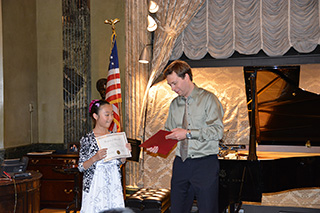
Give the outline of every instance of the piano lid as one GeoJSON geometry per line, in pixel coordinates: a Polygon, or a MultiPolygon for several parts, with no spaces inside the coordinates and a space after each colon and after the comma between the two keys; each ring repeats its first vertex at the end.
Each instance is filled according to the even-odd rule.
{"type": "Polygon", "coordinates": [[[255,122],[254,130],[257,142],[262,145],[290,145],[313,146],[320,146],[320,95],[302,90],[299,86],[300,66],[283,66],[279,67],[245,67],[244,72],[246,87],[246,91],[249,114],[249,119],[254,115],[251,109],[254,109],[255,115],[254,119],[250,119],[250,125],[255,122]],[[255,80],[255,84],[251,83],[255,80]]]}

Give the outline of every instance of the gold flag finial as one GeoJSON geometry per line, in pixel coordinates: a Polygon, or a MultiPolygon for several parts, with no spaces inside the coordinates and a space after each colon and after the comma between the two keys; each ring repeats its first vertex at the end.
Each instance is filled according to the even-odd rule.
{"type": "Polygon", "coordinates": [[[114,18],[116,19],[105,20],[104,22],[105,24],[109,24],[112,25],[112,29],[111,42],[110,54],[111,54],[114,44],[115,40],[117,35],[116,36],[115,25],[116,23],[120,22],[120,19],[118,18],[114,18]]]}
{"type": "Polygon", "coordinates": [[[112,25],[112,31],[115,32],[115,24],[119,22],[121,20],[117,18],[115,19],[105,20],[105,24],[109,24],[112,25]]]}

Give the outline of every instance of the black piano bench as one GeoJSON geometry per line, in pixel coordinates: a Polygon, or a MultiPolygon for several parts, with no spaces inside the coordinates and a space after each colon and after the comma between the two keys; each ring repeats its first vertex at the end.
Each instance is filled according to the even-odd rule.
{"type": "Polygon", "coordinates": [[[126,207],[130,208],[131,209],[136,213],[141,213],[139,212],[148,213],[167,213],[169,212],[170,202],[170,190],[166,189],[151,189],[143,188],[141,189],[140,189],[136,192],[126,199],[126,207]]]}

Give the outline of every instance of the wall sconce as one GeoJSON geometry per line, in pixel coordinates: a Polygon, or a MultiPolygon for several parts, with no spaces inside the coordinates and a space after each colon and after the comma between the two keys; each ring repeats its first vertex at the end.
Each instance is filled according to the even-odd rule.
{"type": "Polygon", "coordinates": [[[155,13],[159,10],[159,8],[158,4],[154,1],[150,0],[149,3],[149,8],[148,8],[150,13],[152,13],[147,16],[148,27],[147,25],[147,29],[150,33],[151,31],[151,44],[149,44],[145,45],[140,55],[139,59],[139,63],[147,64],[151,61],[153,48],[153,44],[154,32],[157,28],[158,27],[156,22],[154,18],[152,17],[155,17],[155,13]]]}
{"type": "Polygon", "coordinates": [[[150,58],[152,53],[151,52],[152,48],[152,44],[149,44],[145,45],[145,46],[142,51],[139,58],[139,63],[148,64],[150,62],[151,58],[150,58]]]}
{"type": "Polygon", "coordinates": [[[148,23],[147,30],[150,32],[152,32],[156,30],[157,28],[157,24],[155,20],[149,15],[148,14],[147,21],[148,19],[148,23]]]}
{"type": "Polygon", "coordinates": [[[152,13],[156,13],[159,9],[159,7],[157,3],[151,0],[149,4],[149,12],[152,13]]]}
{"type": "Polygon", "coordinates": [[[148,8],[150,13],[152,13],[147,16],[147,18],[148,24],[147,29],[149,32],[153,32],[154,31],[157,29],[157,24],[155,18],[155,14],[159,9],[159,5],[154,1],[150,0],[149,3],[149,8],[148,8]]]}

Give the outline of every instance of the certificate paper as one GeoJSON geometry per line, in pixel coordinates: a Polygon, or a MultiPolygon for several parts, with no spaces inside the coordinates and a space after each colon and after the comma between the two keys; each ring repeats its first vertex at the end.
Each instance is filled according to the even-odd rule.
{"type": "Polygon", "coordinates": [[[104,162],[114,159],[123,158],[127,158],[131,157],[131,155],[130,151],[126,148],[126,144],[128,143],[127,138],[124,131],[119,133],[115,133],[104,135],[105,136],[96,137],[99,148],[99,149],[106,148],[107,148],[107,156],[104,160],[104,162]]]}

